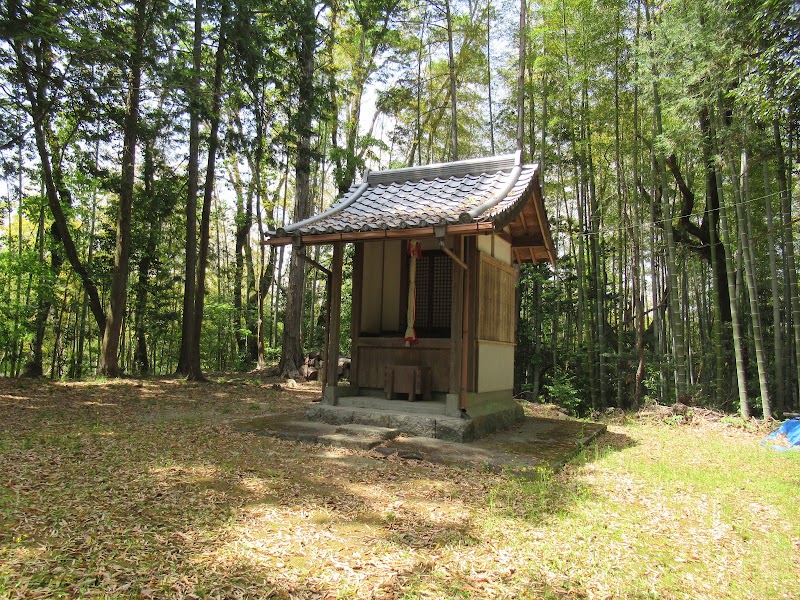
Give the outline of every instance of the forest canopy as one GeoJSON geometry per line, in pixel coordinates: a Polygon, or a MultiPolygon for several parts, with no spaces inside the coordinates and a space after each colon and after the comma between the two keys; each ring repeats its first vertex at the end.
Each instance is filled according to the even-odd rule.
{"type": "MultiPolygon", "coordinates": [[[[798,407],[800,378],[800,298],[797,281],[798,115],[800,107],[800,5],[790,0],[608,1],[568,0],[512,3],[489,0],[285,0],[130,0],[8,0],[0,11],[0,374],[57,377],[182,374],[200,380],[205,372],[264,368],[280,359],[283,372],[295,373],[305,353],[322,349],[325,279],[286,249],[261,245],[266,232],[326,208],[368,169],[385,169],[506,153],[520,145],[528,162],[538,162],[559,262],[520,268],[515,387],[521,397],[554,401],[582,414],[611,407],[636,408],[648,401],[692,403],[766,417],[798,407]]],[[[321,266],[331,262],[325,246],[308,250],[321,266]]],[[[342,320],[350,319],[346,292],[342,320]]]]}

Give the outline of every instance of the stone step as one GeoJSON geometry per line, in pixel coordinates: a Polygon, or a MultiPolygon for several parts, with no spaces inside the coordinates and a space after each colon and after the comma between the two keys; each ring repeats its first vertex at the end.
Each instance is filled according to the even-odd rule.
{"type": "Polygon", "coordinates": [[[397,429],[361,424],[350,424],[338,425],[318,420],[276,419],[270,423],[261,423],[252,429],[260,435],[265,435],[275,438],[312,444],[321,444],[360,450],[369,450],[381,444],[398,436],[401,432],[397,429]]]}
{"type": "Polygon", "coordinates": [[[347,424],[336,427],[336,433],[346,434],[348,435],[369,438],[374,438],[383,441],[395,438],[402,432],[397,429],[361,424],[347,424]]]}
{"type": "Polygon", "coordinates": [[[444,400],[418,401],[410,403],[406,400],[389,400],[375,396],[342,396],[337,399],[337,406],[355,408],[361,408],[385,410],[399,412],[412,412],[416,414],[437,415],[445,416],[446,412],[446,404],[444,400]]]}
{"type": "Polygon", "coordinates": [[[311,444],[315,444],[320,437],[335,432],[335,429],[329,424],[322,421],[282,421],[272,426],[267,427],[258,430],[258,434],[285,440],[290,441],[296,441],[311,444]]]}
{"type": "Polygon", "coordinates": [[[363,425],[389,429],[410,435],[428,437],[459,442],[470,441],[474,438],[473,423],[469,420],[438,415],[416,414],[378,409],[322,405],[318,405],[310,408],[305,417],[311,421],[318,421],[338,425],[363,425]]]}
{"type": "Polygon", "coordinates": [[[362,450],[367,451],[383,443],[386,440],[378,438],[358,436],[344,433],[334,433],[317,437],[317,443],[337,447],[355,450],[362,450]]]}

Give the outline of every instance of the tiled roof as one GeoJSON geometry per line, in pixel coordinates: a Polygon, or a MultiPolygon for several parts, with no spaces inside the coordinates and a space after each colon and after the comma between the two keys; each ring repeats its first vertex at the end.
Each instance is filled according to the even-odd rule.
{"type": "Polygon", "coordinates": [[[277,237],[365,231],[409,229],[436,225],[492,220],[513,209],[517,203],[527,199],[527,191],[537,171],[537,165],[527,165],[515,170],[516,155],[503,157],[368,173],[363,184],[353,186],[331,209],[320,215],[277,231],[277,237]]]}
{"type": "MultiPolygon", "coordinates": [[[[530,223],[539,233],[542,225],[547,228],[538,185],[538,165],[520,165],[519,153],[503,156],[368,173],[361,184],[355,185],[325,212],[270,233],[273,243],[284,243],[291,238],[302,238],[307,244],[339,234],[349,239],[386,232],[413,230],[443,225],[452,226],[472,224],[498,230],[510,224],[530,201],[536,202],[536,223],[530,223]]],[[[530,226],[525,226],[526,233],[531,233],[530,226]]]]}

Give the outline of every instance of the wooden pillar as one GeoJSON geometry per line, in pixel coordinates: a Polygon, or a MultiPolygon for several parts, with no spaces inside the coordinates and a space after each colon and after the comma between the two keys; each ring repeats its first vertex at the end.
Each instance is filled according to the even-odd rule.
{"type": "Polygon", "coordinates": [[[350,384],[353,386],[359,386],[359,351],[358,342],[361,330],[362,304],[364,281],[364,259],[365,249],[364,242],[357,242],[354,246],[354,253],[352,283],[351,334],[352,345],[351,349],[350,378],[350,384]]]}
{"type": "Polygon", "coordinates": [[[467,263],[469,276],[465,278],[465,291],[466,297],[464,302],[465,308],[464,331],[465,343],[467,350],[465,358],[467,363],[466,374],[466,391],[477,391],[478,349],[477,339],[478,334],[476,326],[478,319],[478,298],[477,291],[480,286],[479,280],[480,276],[480,260],[477,248],[477,237],[466,237],[465,244],[465,262],[467,263]]]}
{"type": "Polygon", "coordinates": [[[326,291],[324,339],[322,354],[323,359],[320,366],[319,379],[323,386],[323,398],[324,396],[324,389],[327,384],[328,363],[327,359],[329,352],[329,335],[331,323],[331,315],[330,306],[332,294],[331,292],[332,280],[332,274],[328,270],[326,278],[326,291]]]}
{"type": "MultiPolygon", "coordinates": [[[[464,281],[465,271],[454,264],[452,271],[451,340],[449,394],[460,394],[461,388],[462,352],[462,347],[464,342],[463,331],[463,323],[464,281]]],[[[457,252],[464,258],[464,236],[457,236],[454,245],[457,252]]]]}
{"type": "Polygon", "coordinates": [[[328,343],[328,353],[326,357],[326,387],[336,387],[338,382],[338,368],[341,325],[341,298],[343,263],[344,242],[338,242],[333,244],[333,252],[331,268],[331,280],[329,306],[329,329],[327,333],[328,343]]]}

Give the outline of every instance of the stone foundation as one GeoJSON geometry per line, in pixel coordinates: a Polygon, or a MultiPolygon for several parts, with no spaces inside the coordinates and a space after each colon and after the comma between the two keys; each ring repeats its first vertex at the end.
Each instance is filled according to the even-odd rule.
{"type": "Polygon", "coordinates": [[[397,430],[408,435],[427,437],[456,442],[470,442],[499,430],[506,429],[523,420],[524,414],[522,407],[518,403],[514,402],[497,411],[477,416],[457,417],[442,415],[418,414],[396,410],[388,410],[376,408],[333,406],[322,404],[313,407],[307,411],[306,416],[308,420],[338,425],[355,424],[383,427],[397,430]]]}

